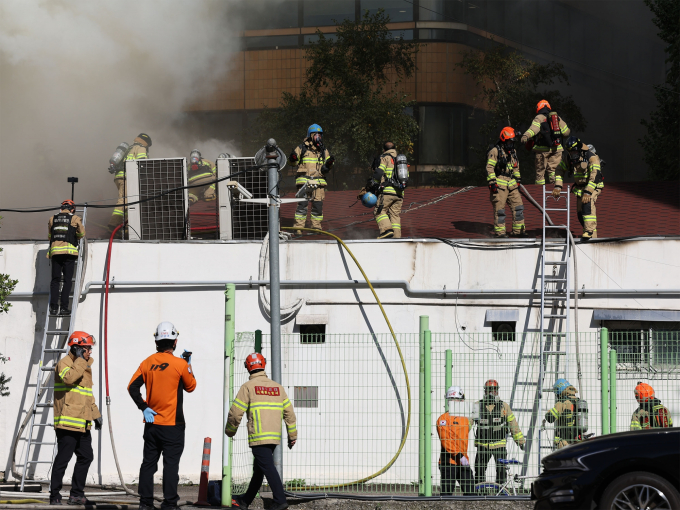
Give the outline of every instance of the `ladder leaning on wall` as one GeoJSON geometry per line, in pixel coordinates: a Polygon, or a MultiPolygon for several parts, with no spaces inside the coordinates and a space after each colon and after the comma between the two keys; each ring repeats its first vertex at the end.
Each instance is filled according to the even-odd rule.
{"type": "MultiPolygon", "coordinates": [[[[24,459],[21,476],[20,491],[24,491],[24,486],[29,474],[29,466],[34,466],[38,464],[50,464],[50,470],[56,453],[56,438],[52,441],[45,441],[45,429],[54,426],[53,421],[49,421],[49,410],[53,408],[54,376],[55,366],[62,355],[68,352],[67,340],[73,332],[80,294],[86,257],[86,240],[84,236],[79,242],[79,247],[71,293],[69,298],[71,306],[71,316],[51,315],[49,309],[49,297],[46,304],[45,323],[38,363],[34,401],[27,415],[30,420],[24,453],[24,459]],[[51,460],[40,460],[40,446],[53,446],[51,460]],[[38,437],[34,439],[34,433],[37,429],[38,437]],[[36,422],[36,417],[40,414],[41,419],[36,422]]],[[[13,452],[16,456],[17,446],[26,423],[25,421],[16,436],[13,452]]],[[[85,227],[87,212],[86,205],[84,209],[76,210],[76,213],[82,212],[82,222],[85,227]]],[[[24,393],[28,392],[29,378],[24,393]]],[[[63,279],[59,287],[59,293],[63,284],[63,279]]]]}

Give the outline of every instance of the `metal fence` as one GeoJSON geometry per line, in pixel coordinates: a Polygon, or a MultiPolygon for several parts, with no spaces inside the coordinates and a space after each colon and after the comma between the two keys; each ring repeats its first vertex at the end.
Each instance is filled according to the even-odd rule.
{"type": "MultiPolygon", "coordinates": [[[[508,473],[519,476],[514,486],[518,495],[528,495],[531,479],[540,472],[540,460],[554,450],[552,424],[542,422],[556,400],[551,388],[557,377],[565,377],[578,391],[578,396],[588,402],[588,435],[629,430],[631,417],[638,406],[633,393],[639,381],[651,383],[657,396],[675,417],[680,411],[677,382],[680,364],[680,330],[648,334],[648,349],[642,343],[633,363],[631,349],[623,349],[644,337],[611,331],[608,338],[596,332],[560,337],[565,356],[553,356],[546,365],[543,389],[539,386],[540,350],[539,333],[495,334],[431,333],[430,365],[421,354],[422,334],[397,334],[403,357],[403,361],[390,334],[317,334],[312,338],[299,334],[282,335],[282,374],[284,387],[295,408],[299,438],[293,450],[283,449],[284,482],[288,490],[309,493],[384,493],[410,495],[439,495],[441,483],[438,463],[441,446],[436,427],[439,417],[447,412],[445,397],[447,383],[463,388],[466,398],[465,412],[469,417],[484,394],[484,383],[491,378],[499,383],[501,400],[510,406],[526,441],[523,451],[509,435],[507,439],[507,457],[519,461],[508,473]],[[420,405],[424,379],[430,380],[430,413],[426,415],[420,405]],[[606,360],[603,385],[601,355],[604,351],[606,360]],[[610,368],[611,351],[621,351],[610,368]]],[[[232,443],[232,484],[235,495],[244,492],[252,472],[252,460],[246,439],[245,427],[240,428],[232,443]]],[[[235,345],[234,394],[248,377],[239,362],[255,349],[255,333],[237,333],[235,345]]],[[[475,444],[476,426],[469,434],[467,453],[473,470],[476,466],[476,482],[492,482],[496,479],[495,459],[486,466],[476,460],[481,457],[475,444]]],[[[269,360],[269,342],[266,334],[262,342],[262,353],[269,360]]]]}

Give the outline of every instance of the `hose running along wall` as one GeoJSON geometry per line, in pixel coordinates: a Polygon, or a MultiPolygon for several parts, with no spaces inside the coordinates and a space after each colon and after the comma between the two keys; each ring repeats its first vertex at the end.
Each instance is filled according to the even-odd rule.
{"type": "Polygon", "coordinates": [[[411,412],[411,391],[410,384],[404,358],[398,340],[380,300],[377,295],[371,283],[359,262],[348,247],[338,236],[326,231],[308,228],[290,227],[281,227],[282,230],[301,230],[319,234],[327,235],[337,240],[350,256],[356,264],[372,293],[380,309],[389,329],[398,352],[404,373],[407,391],[408,401],[406,427],[401,440],[398,450],[389,462],[381,469],[375,473],[362,479],[346,483],[323,486],[305,487],[295,487],[294,491],[301,490],[324,490],[345,487],[364,483],[377,477],[384,473],[394,464],[404,448],[405,442],[410,428],[411,412]]]}

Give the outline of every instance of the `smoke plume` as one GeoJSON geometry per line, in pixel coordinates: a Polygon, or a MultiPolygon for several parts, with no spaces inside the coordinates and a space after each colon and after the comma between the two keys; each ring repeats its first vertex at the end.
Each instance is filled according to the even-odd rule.
{"type": "MultiPolygon", "coordinates": [[[[194,146],[202,150],[205,157],[214,158],[223,150],[235,154],[228,140],[202,141],[187,131],[184,112],[191,103],[208,94],[228,70],[229,53],[238,50],[238,30],[229,12],[233,4],[222,0],[97,0],[4,0],[0,5],[0,180],[0,204],[4,207],[51,206],[71,195],[67,176],[77,176],[81,180],[76,186],[76,202],[114,199],[117,195],[112,175],[107,172],[108,159],[121,141],[131,142],[142,131],[152,137],[151,157],[186,157],[194,146]]],[[[33,237],[36,224],[43,238],[47,214],[6,214],[0,233],[4,239],[33,237]]]]}

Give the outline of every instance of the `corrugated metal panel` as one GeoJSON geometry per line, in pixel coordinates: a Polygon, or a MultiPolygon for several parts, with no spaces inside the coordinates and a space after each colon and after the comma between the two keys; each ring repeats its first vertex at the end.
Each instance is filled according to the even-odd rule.
{"type": "Polygon", "coordinates": [[[517,322],[519,319],[519,310],[515,309],[492,309],[486,311],[486,316],[485,318],[486,322],[517,322]]]}
{"type": "Polygon", "coordinates": [[[680,311],[658,310],[594,310],[593,315],[593,320],[598,321],[633,321],[656,322],[680,322],[680,311]]]}

